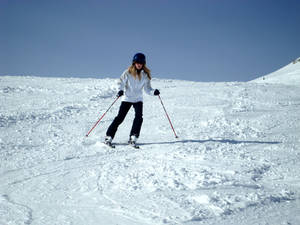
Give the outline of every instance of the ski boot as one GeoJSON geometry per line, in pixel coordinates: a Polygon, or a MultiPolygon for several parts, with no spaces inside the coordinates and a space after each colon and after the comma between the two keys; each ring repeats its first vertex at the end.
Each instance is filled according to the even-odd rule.
{"type": "Polygon", "coordinates": [[[113,148],[115,148],[115,145],[112,144],[112,137],[108,136],[106,136],[105,139],[104,144],[105,144],[110,147],[113,148]]]}
{"type": "Polygon", "coordinates": [[[130,136],[128,143],[129,145],[137,149],[140,147],[137,145],[137,137],[133,135],[134,136],[130,136]]]}

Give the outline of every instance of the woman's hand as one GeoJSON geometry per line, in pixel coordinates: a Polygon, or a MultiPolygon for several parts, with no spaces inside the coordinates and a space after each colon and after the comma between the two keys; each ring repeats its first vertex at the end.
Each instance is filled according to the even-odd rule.
{"type": "Polygon", "coordinates": [[[155,89],[154,94],[155,95],[160,95],[160,91],[157,89],[155,89]]]}
{"type": "Polygon", "coordinates": [[[125,91],[121,90],[117,93],[117,97],[121,97],[124,93],[124,92],[125,91]]]}

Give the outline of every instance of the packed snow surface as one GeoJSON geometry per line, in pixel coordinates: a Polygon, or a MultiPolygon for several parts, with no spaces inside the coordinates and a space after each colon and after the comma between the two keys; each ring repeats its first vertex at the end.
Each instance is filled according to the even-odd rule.
{"type": "Polygon", "coordinates": [[[142,148],[134,149],[126,144],[134,115],[132,109],[115,136],[116,149],[111,149],[102,144],[106,130],[118,111],[120,101],[117,101],[88,138],[84,136],[115,99],[116,89],[116,79],[93,79],[14,77],[0,77],[0,149],[0,224],[33,224],[37,225],[70,224],[138,225],[149,224],[184,224],[188,225],[211,224],[300,224],[300,115],[300,85],[286,85],[286,80],[275,84],[255,82],[243,83],[205,83],[171,80],[152,80],[152,87],[160,89],[162,98],[179,139],[176,139],[157,96],[144,96],[144,121],[139,142],[142,148]]]}

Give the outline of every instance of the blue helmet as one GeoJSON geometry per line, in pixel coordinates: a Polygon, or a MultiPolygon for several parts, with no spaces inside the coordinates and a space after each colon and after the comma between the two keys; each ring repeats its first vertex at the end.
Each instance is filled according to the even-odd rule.
{"type": "Polygon", "coordinates": [[[142,53],[136,53],[133,58],[132,63],[135,63],[146,64],[146,58],[144,54],[142,53]]]}

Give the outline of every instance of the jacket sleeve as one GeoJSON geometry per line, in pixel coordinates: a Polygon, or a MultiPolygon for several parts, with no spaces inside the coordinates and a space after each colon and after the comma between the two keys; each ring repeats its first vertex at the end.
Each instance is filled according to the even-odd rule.
{"type": "Polygon", "coordinates": [[[124,71],[121,76],[118,82],[118,91],[123,90],[123,91],[125,90],[125,86],[127,82],[128,76],[127,78],[128,74],[127,76],[127,71],[124,71]]]}
{"type": "Polygon", "coordinates": [[[146,79],[144,87],[144,91],[149,95],[154,95],[154,89],[152,88],[150,79],[147,77],[146,78],[146,79]]]}

